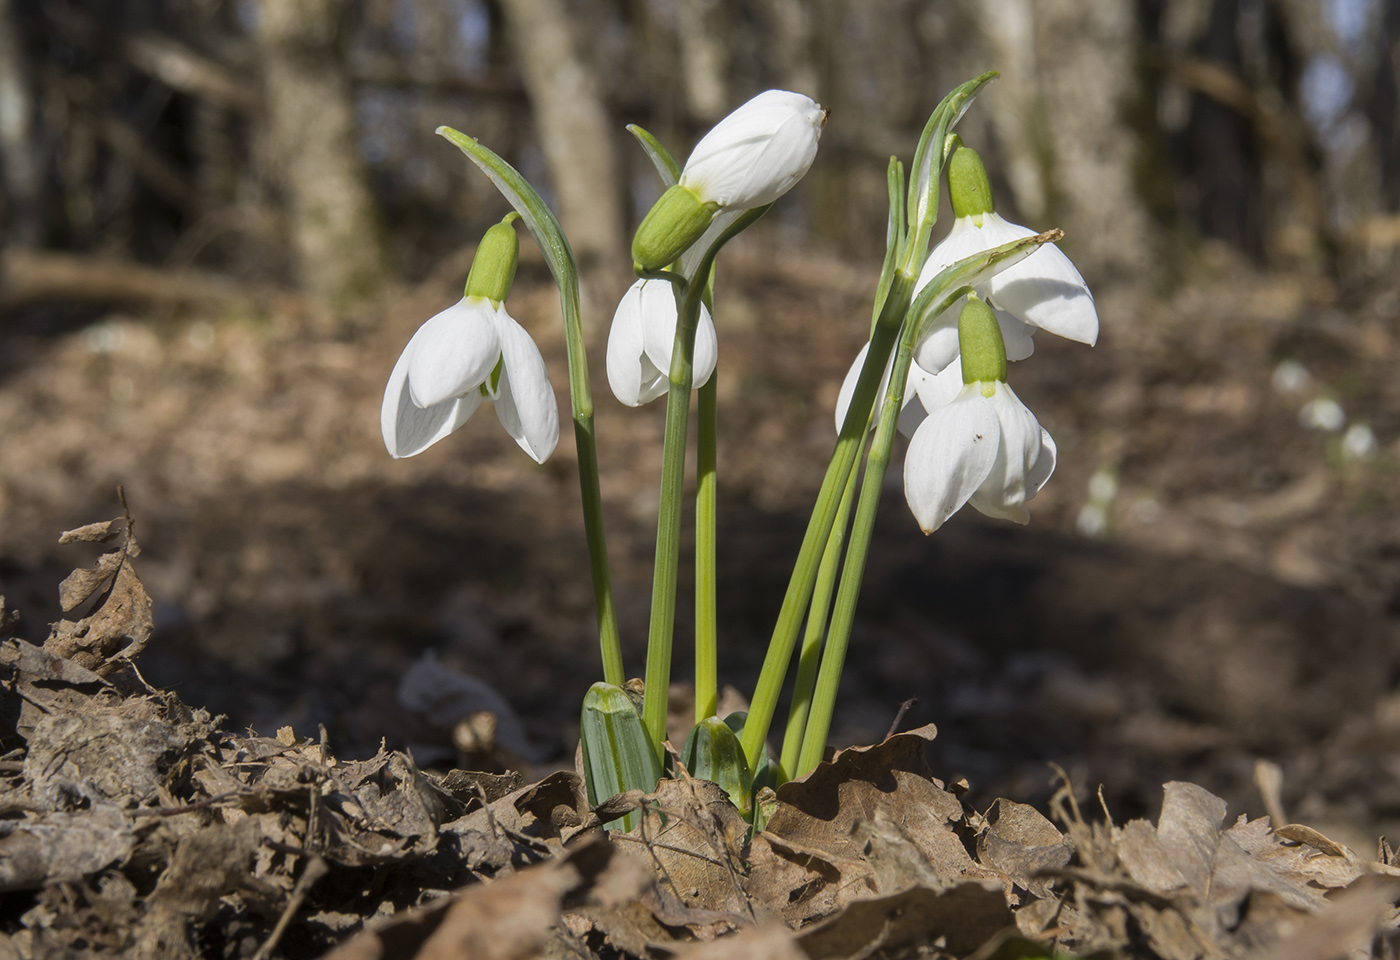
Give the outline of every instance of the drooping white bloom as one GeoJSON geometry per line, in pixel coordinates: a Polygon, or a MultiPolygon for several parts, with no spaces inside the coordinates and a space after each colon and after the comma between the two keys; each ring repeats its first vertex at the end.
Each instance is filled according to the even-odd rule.
{"type": "Polygon", "coordinates": [[[906,498],[924,533],[931,533],[968,502],[983,514],[1024,524],[1030,520],[1026,504],[1039,491],[1054,470],[1056,455],[1054,441],[1004,381],[977,381],[966,385],[953,401],[931,411],[914,434],[906,454],[904,472],[906,498]]]}
{"type": "Polygon", "coordinates": [[[527,454],[540,464],[554,452],[559,433],[557,404],[542,354],[530,335],[497,303],[481,296],[468,296],[426,321],[411,338],[391,373],[381,409],[381,427],[386,448],[395,459],[418,454],[463,425],[485,399],[491,399],[499,421],[527,454]]]}
{"type": "Polygon", "coordinates": [[[771,203],[790,189],[806,173],[815,156],[827,111],[806,95],[780,90],[768,90],[749,100],[718,123],[695,145],[678,181],[702,202],[718,204],[720,208],[749,209],[771,203]]]}
{"type": "MultiPolygon", "coordinates": [[[[988,279],[976,291],[995,308],[1006,341],[1008,360],[1023,359],[1033,353],[1032,327],[1090,345],[1096,343],[1099,325],[1093,297],[1078,270],[1057,246],[1047,243],[1030,256],[988,279]]],[[[958,261],[1009,242],[1037,235],[1031,229],[1008,222],[994,211],[958,217],[947,236],[930,252],[916,284],[920,290],[942,270],[958,261]]],[[[943,311],[920,342],[915,355],[925,369],[940,370],[957,356],[957,305],[943,311]]]]}
{"type": "MultiPolygon", "coordinates": [[[[669,375],[678,317],[672,284],[663,280],[638,280],[624,294],[615,313],[608,340],[606,365],[609,383],[616,397],[627,406],[640,406],[668,392],[669,375]]],[[[702,303],[696,332],[693,356],[693,387],[703,386],[713,374],[717,361],[717,336],[711,316],[702,303]]]]}

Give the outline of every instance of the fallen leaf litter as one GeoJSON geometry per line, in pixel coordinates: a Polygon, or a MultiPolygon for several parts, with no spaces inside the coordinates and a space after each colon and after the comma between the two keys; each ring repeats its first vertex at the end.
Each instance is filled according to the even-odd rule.
{"type": "MultiPolygon", "coordinates": [[[[0,808],[0,956],[414,958],[632,957],[769,958],[965,957],[986,960],[1097,954],[1177,960],[1224,957],[1315,960],[1396,956],[1400,862],[1384,840],[1370,860],[1301,823],[1272,827],[1268,818],[1229,820],[1225,803],[1194,783],[1168,782],[1158,823],[1085,818],[1067,779],[1045,813],[1003,798],[981,813],[961,800],[967,785],[945,786],[924,763],[932,725],[845,750],[767,799],[767,827],[753,835],[720,790],[704,780],[664,780],[652,795],[625,795],[592,810],[578,774],[562,770],[530,784],[518,774],[422,770],[407,753],[384,749],[365,761],[339,760],[321,736],[237,734],[220,728],[220,719],[146,683],[132,661],[153,635],[151,604],[131,562],[140,554],[129,515],[64,533],[62,541],[111,544],[92,567],[75,570],[59,588],[65,615],[40,647],[13,636],[0,643],[3,713],[0,808]],[[602,824],[640,807],[646,815],[631,835],[608,835],[602,824]]],[[[14,629],[0,598],[0,628],[14,629]]]]}

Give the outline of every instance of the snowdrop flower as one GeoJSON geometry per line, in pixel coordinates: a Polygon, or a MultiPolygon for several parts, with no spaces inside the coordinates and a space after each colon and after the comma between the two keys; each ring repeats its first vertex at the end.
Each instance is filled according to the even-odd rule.
{"type": "MultiPolygon", "coordinates": [[[[996,309],[1010,361],[1030,356],[1034,348],[1030,337],[1036,327],[1092,346],[1097,340],[1099,324],[1093,298],[1078,270],[1058,248],[1048,243],[1024,260],[998,273],[979,287],[978,293],[996,309]]],[[[918,278],[918,290],[931,281],[938,273],[955,262],[1003,244],[1035,235],[1035,231],[1009,222],[996,213],[987,173],[976,151],[963,146],[953,153],[948,165],[949,193],[956,219],[948,235],[931,251],[918,278]]],[[[915,357],[929,371],[941,370],[956,358],[957,320],[951,308],[935,321],[930,332],[922,337],[915,357]]]]}
{"type": "Polygon", "coordinates": [[[469,275],[463,299],[426,321],[411,338],[391,373],[381,409],[381,427],[386,448],[395,459],[416,455],[462,426],[486,399],[492,400],[498,420],[528,455],[541,464],[557,446],[559,429],[557,405],[541,352],[529,334],[509,316],[502,303],[513,284],[519,242],[512,224],[519,214],[511,214],[484,235],[469,275]]]}
{"type": "Polygon", "coordinates": [[[1369,461],[1375,459],[1377,454],[1378,444],[1374,431],[1368,424],[1360,423],[1355,423],[1348,428],[1342,439],[1341,448],[1343,456],[1349,460],[1369,461]]]}
{"type": "MultiPolygon", "coordinates": [[[[678,316],[672,284],[664,280],[643,280],[634,283],[623,296],[615,313],[608,340],[606,365],[609,383],[616,397],[627,406],[639,406],[667,393],[669,386],[669,374],[678,316]]],[[[693,358],[693,385],[698,388],[706,383],[713,374],[717,360],[717,338],[712,318],[702,303],[696,331],[693,358]]]]}
{"type": "Polygon", "coordinates": [[[770,204],[789,190],[806,172],[813,161],[827,111],[809,97],[788,91],[770,90],[756,96],[719,122],[694,148],[676,184],[667,190],[645,217],[633,240],[633,256],[638,272],[659,270],[673,261],[703,234],[720,210],[734,213],[770,204]]]}
{"type": "Polygon", "coordinates": [[[1006,383],[1006,354],[994,313],[982,300],[972,299],[964,307],[959,318],[963,388],[952,401],[931,411],[915,432],[906,455],[904,472],[906,499],[925,534],[937,529],[954,513],[968,503],[986,515],[1025,524],[1030,519],[1026,503],[1036,495],[1054,470],[1056,455],[1055,443],[1006,383]]]}
{"type": "Polygon", "coordinates": [[[1340,431],[1346,422],[1346,414],[1338,402],[1329,397],[1319,397],[1305,404],[1300,411],[1299,416],[1300,425],[1305,428],[1333,432],[1340,431]]]}

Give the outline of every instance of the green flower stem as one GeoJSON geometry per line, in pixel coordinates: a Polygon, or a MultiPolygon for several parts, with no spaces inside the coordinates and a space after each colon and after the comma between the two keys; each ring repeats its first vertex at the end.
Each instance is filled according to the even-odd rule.
{"type": "Polygon", "coordinates": [[[679,534],[684,465],[691,389],[693,382],[693,350],[700,309],[708,288],[715,257],[726,242],[761,217],[769,206],[746,211],[710,244],[689,279],[672,274],[663,278],[673,282],[678,314],[669,379],[658,524],[642,718],[663,762],[679,558],[679,534]]]}
{"type": "Polygon", "coordinates": [[[696,579],[695,644],[695,706],[697,724],[717,713],[717,568],[716,557],[717,399],[717,369],[698,391],[695,575],[696,579]]]}
{"type": "Polygon", "coordinates": [[[816,581],[819,563],[835,519],[839,498],[863,444],[869,416],[885,366],[909,308],[917,271],[896,270],[874,329],[867,358],[861,372],[807,528],[773,632],[742,735],[742,743],[750,769],[755,769],[761,755],[806,609],[816,581]]]}
{"type": "Polygon", "coordinates": [[[784,774],[796,768],[811,706],[831,604],[846,540],[846,534],[857,484],[858,471],[853,469],[848,477],[833,526],[820,563],[815,590],[808,611],[806,628],[798,661],[798,668],[781,752],[780,769],[784,774]]]}
{"type": "Polygon", "coordinates": [[[916,324],[910,322],[901,338],[861,486],[861,492],[817,681],[797,763],[791,770],[794,776],[801,776],[810,771],[822,760],[847,649],[885,474],[890,458],[912,356],[916,324]]]}
{"type": "Polygon", "coordinates": [[[507,162],[473,138],[447,126],[439,126],[435,132],[452,143],[483,171],[517,212],[541,250],[559,288],[566,335],[572,415],[574,424],[582,501],[604,675],[609,685],[622,686],[625,676],[608,563],[593,419],[593,408],[581,322],[577,268],[569,243],[552,212],[525,178],[507,162]]]}

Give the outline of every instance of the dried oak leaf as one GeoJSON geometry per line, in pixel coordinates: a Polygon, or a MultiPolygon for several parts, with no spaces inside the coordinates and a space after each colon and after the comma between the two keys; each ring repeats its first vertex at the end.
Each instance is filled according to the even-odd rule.
{"type": "Polygon", "coordinates": [[[782,785],[777,792],[777,808],[752,847],[749,892],[791,922],[806,922],[838,909],[856,897],[899,892],[892,887],[913,883],[948,887],[969,879],[995,879],[997,874],[976,864],[952,826],[964,817],[961,802],[932,776],[923,758],[923,747],[937,732],[931,725],[888,738],[880,745],[845,749],[803,778],[782,785]],[[879,867],[898,850],[899,870],[879,867]]]}
{"type": "Polygon", "coordinates": [[[100,803],[76,813],[53,812],[28,820],[0,820],[0,891],[34,890],[52,883],[77,882],[127,858],[136,845],[136,835],[130,822],[114,804],[100,803]]]}
{"type": "Polygon", "coordinates": [[[1002,798],[996,801],[984,816],[985,828],[977,838],[978,862],[997,871],[1013,884],[1026,890],[1035,897],[1045,899],[1052,896],[1053,879],[1044,875],[1068,866],[1074,850],[1055,826],[1033,807],[1002,798]]]}
{"type": "Polygon", "coordinates": [[[734,934],[705,943],[690,944],[681,947],[674,952],[675,960],[808,960],[808,955],[798,946],[794,932],[782,923],[768,923],[738,931],[734,934]]]}
{"type": "Polygon", "coordinates": [[[937,890],[919,886],[892,895],[853,901],[836,915],[802,932],[797,939],[810,960],[867,957],[877,952],[897,952],[900,948],[937,946],[954,955],[967,955],[1007,928],[1014,929],[1012,916],[999,883],[968,881],[937,890]]]}
{"type": "Polygon", "coordinates": [[[130,564],[140,551],[128,516],[64,532],[59,542],[107,542],[125,534],[119,546],[101,556],[92,567],[75,569],[60,585],[60,600],[63,612],[70,613],[87,602],[96,605],[88,615],[76,621],[63,619],[54,624],[43,646],[47,652],[74,661],[104,677],[121,667],[119,660],[129,660],[142,651],[153,633],[152,603],[130,564]]]}
{"type": "Polygon", "coordinates": [[[93,697],[79,704],[76,710],[46,713],[32,729],[23,769],[34,797],[54,808],[68,807],[84,798],[109,800],[126,805],[145,805],[159,801],[174,768],[192,747],[189,734],[166,720],[161,704],[150,697],[115,700],[93,697]]]}
{"type": "Polygon", "coordinates": [[[452,834],[462,853],[464,865],[476,872],[494,876],[543,859],[562,848],[565,843],[596,824],[591,812],[582,778],[572,771],[559,771],[536,783],[519,788],[453,821],[443,824],[442,832],[452,834]]]}
{"type": "Polygon", "coordinates": [[[709,781],[692,779],[662,780],[644,807],[645,813],[637,827],[615,842],[656,871],[658,883],[654,899],[646,904],[661,923],[674,928],[685,927],[700,939],[709,939],[754,919],[742,882],[743,866],[740,858],[747,825],[722,788],[709,781]]]}
{"type": "MultiPolygon", "coordinates": [[[[561,949],[549,950],[550,941],[573,937],[559,922],[564,901],[586,902],[598,895],[611,899],[637,895],[641,881],[640,874],[605,841],[587,844],[565,855],[497,880],[471,885],[445,901],[410,911],[359,933],[325,956],[323,960],[456,960],[465,956],[480,960],[513,960],[549,953],[560,955],[561,949]]],[[[574,955],[584,952],[574,943],[574,955]]]]}

